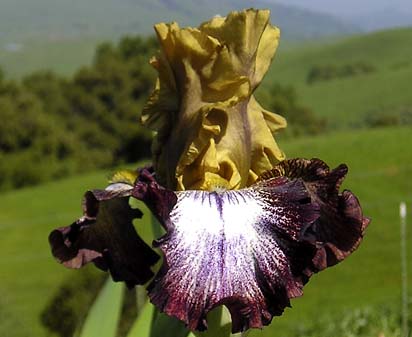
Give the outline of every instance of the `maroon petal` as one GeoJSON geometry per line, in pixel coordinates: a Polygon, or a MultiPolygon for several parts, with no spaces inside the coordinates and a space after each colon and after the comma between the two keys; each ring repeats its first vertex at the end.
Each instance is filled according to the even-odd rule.
{"type": "Polygon", "coordinates": [[[150,267],[155,264],[159,257],[137,234],[132,222],[136,218],[140,218],[143,214],[137,209],[132,209],[128,202],[132,187],[126,184],[112,184],[105,190],[97,190],[86,192],[83,202],[84,215],[70,226],[57,229],[51,232],[49,237],[52,253],[59,262],[69,268],[79,268],[92,261],[99,268],[103,270],[109,270],[114,281],[124,281],[130,286],[146,283],[153,275],[150,267]]]}
{"type": "Polygon", "coordinates": [[[312,226],[308,227],[302,239],[311,244],[306,247],[300,245],[299,250],[304,249],[306,256],[310,256],[310,261],[302,261],[301,254],[294,253],[300,261],[301,266],[294,270],[295,275],[300,275],[304,284],[312,274],[340,262],[354,251],[359,245],[362,240],[364,232],[370,221],[368,218],[364,217],[358,200],[352,192],[345,190],[340,194],[339,190],[340,186],[348,170],[347,166],[343,164],[332,170],[322,161],[318,159],[307,160],[303,159],[293,159],[283,161],[270,171],[263,174],[261,180],[284,177],[292,181],[302,179],[312,201],[320,205],[320,217],[312,226]],[[315,254],[310,254],[311,249],[315,254]]]}
{"type": "Polygon", "coordinates": [[[198,191],[170,192],[158,186],[151,178],[137,183],[132,195],[146,202],[160,219],[167,233],[154,243],[164,252],[164,264],[149,287],[149,295],[152,301],[162,311],[183,321],[193,330],[203,330],[207,328],[206,314],[215,307],[222,304],[228,307],[232,316],[232,332],[242,331],[252,328],[260,328],[269,323],[274,315],[280,315],[285,307],[290,305],[289,299],[302,294],[302,284],[294,277],[283,242],[290,241],[297,245],[309,226],[319,217],[319,208],[311,199],[301,180],[289,181],[285,178],[272,179],[261,183],[252,188],[235,191],[208,192],[198,191]]]}

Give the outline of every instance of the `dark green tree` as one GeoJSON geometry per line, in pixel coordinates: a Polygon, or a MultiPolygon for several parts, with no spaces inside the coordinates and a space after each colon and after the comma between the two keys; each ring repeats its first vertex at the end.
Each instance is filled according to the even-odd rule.
{"type": "Polygon", "coordinates": [[[318,117],[311,109],[300,104],[298,101],[296,90],[291,86],[283,86],[279,84],[275,84],[270,87],[260,92],[258,96],[266,108],[286,118],[288,125],[285,131],[281,132],[286,136],[298,136],[310,134],[318,134],[322,132],[326,129],[326,121],[323,119],[318,117]]]}
{"type": "Polygon", "coordinates": [[[116,44],[104,43],[97,47],[93,63],[89,66],[79,69],[72,78],[67,79],[47,71],[37,72],[27,76],[19,82],[8,80],[0,70],[0,117],[2,121],[0,128],[0,188],[18,187],[78,172],[84,172],[91,169],[113,166],[126,162],[134,162],[150,156],[151,133],[139,125],[139,115],[146,99],[152,89],[155,75],[149,64],[150,56],[156,53],[156,42],[153,38],[125,37],[116,44]]]}

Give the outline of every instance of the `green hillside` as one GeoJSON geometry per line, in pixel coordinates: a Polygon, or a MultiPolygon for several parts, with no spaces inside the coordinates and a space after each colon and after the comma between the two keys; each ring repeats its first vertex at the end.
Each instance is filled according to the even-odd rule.
{"type": "Polygon", "coordinates": [[[412,98],[410,86],[412,75],[412,43],[412,28],[383,31],[372,34],[353,37],[336,42],[332,42],[327,44],[307,46],[290,50],[285,50],[277,54],[276,58],[265,80],[265,85],[275,82],[292,85],[296,87],[299,99],[303,104],[310,107],[319,115],[325,117],[333,128],[352,127],[361,127],[366,118],[373,119],[378,117],[397,116],[406,120],[410,123],[412,119],[412,98]],[[316,66],[342,68],[356,64],[362,63],[374,68],[372,72],[310,83],[307,82],[308,73],[316,66]]]}
{"type": "Polygon", "coordinates": [[[185,0],[181,1],[171,0],[91,0],[87,1],[73,0],[69,2],[48,0],[38,0],[34,2],[29,0],[1,0],[0,27],[1,34],[0,38],[22,38],[72,36],[118,36],[126,33],[145,34],[152,33],[152,25],[159,21],[176,21],[184,25],[195,25],[216,15],[226,15],[229,11],[252,7],[259,8],[269,8],[272,12],[272,21],[283,27],[288,38],[308,38],[350,33],[356,31],[353,26],[346,24],[331,16],[289,6],[261,0],[251,2],[246,0],[211,0],[207,1],[185,0]]]}
{"type": "MultiPolygon", "coordinates": [[[[300,46],[296,43],[291,44],[283,39],[271,68],[262,86],[268,88],[275,82],[296,87],[299,102],[309,107],[317,114],[326,118],[332,128],[362,127],[366,119],[375,119],[380,117],[395,116],[405,119],[410,123],[412,119],[412,98],[409,81],[412,77],[412,44],[406,42],[412,41],[412,28],[383,31],[366,35],[361,35],[337,41],[304,43],[300,46]],[[375,70],[366,74],[315,82],[311,84],[307,83],[307,78],[311,69],[316,66],[325,66],[346,67],[361,62],[373,66],[375,70]]],[[[91,62],[98,39],[90,37],[78,40],[77,38],[28,43],[25,49],[12,53],[0,49],[0,66],[5,65],[6,75],[21,76],[33,70],[50,68],[66,75],[73,73],[79,66],[91,62]]]]}
{"type": "Polygon", "coordinates": [[[299,40],[355,33],[357,29],[345,24],[330,16],[283,5],[260,1],[234,0],[216,0],[204,1],[186,0],[182,1],[168,0],[90,0],[86,1],[74,0],[70,2],[50,0],[0,0],[0,67],[4,68],[8,76],[17,77],[39,69],[49,68],[64,74],[70,74],[78,67],[90,62],[97,42],[116,39],[126,34],[135,35],[153,34],[153,24],[163,21],[176,21],[183,26],[196,26],[216,15],[226,15],[229,11],[252,7],[272,9],[272,22],[281,28],[285,39],[299,40]]]}
{"type": "Polygon", "coordinates": [[[1,250],[0,267],[0,336],[41,336],[45,334],[40,325],[39,314],[53,292],[70,272],[62,268],[57,268],[49,252],[47,240],[47,233],[55,226],[70,224],[80,213],[80,198],[87,187],[96,186],[104,186],[104,173],[96,173],[45,185],[31,189],[27,189],[4,195],[0,198],[0,226],[1,234],[0,244],[1,250]]]}
{"type": "Polygon", "coordinates": [[[7,77],[14,78],[19,78],[35,71],[50,70],[62,75],[72,75],[80,67],[91,63],[97,45],[102,42],[103,38],[91,37],[83,38],[65,38],[53,40],[34,40],[26,42],[21,45],[22,49],[14,52],[7,51],[5,47],[0,48],[0,66],[7,77]]]}
{"type": "MultiPolygon", "coordinates": [[[[308,321],[324,312],[339,313],[346,308],[352,308],[386,302],[396,303],[400,296],[400,278],[398,213],[399,201],[412,201],[412,157],[410,147],[412,128],[403,127],[329,134],[318,137],[285,141],[280,138],[281,145],[289,157],[320,157],[333,166],[343,162],[349,165],[350,171],[345,185],[358,195],[364,207],[365,214],[373,218],[361,248],[344,263],[315,276],[305,289],[304,297],[292,301],[293,309],[287,309],[283,317],[275,318],[270,328],[253,332],[248,336],[280,336],[294,324],[308,321]]],[[[45,332],[39,322],[39,314],[53,293],[67,276],[77,272],[66,270],[54,261],[49,251],[47,237],[49,231],[55,227],[71,223],[80,214],[80,197],[86,189],[104,186],[106,173],[99,172],[0,195],[0,265],[0,336],[44,336],[45,332]]],[[[142,230],[143,224],[137,228],[142,230]]]]}

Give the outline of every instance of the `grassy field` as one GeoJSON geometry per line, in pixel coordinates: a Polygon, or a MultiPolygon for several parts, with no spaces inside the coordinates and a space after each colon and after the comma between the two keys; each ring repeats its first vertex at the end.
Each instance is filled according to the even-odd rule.
{"type": "MultiPolygon", "coordinates": [[[[282,336],[297,322],[302,323],[325,312],[339,314],[342,310],[387,302],[398,302],[400,297],[400,277],[398,209],[400,201],[405,200],[412,204],[412,156],[410,148],[412,128],[404,127],[340,133],[286,142],[279,140],[288,157],[320,157],[333,166],[343,162],[349,164],[350,170],[345,186],[355,192],[361,200],[366,215],[373,218],[361,248],[344,263],[313,277],[305,289],[304,297],[292,301],[293,309],[287,309],[283,317],[275,319],[270,328],[253,332],[248,336],[282,336]]],[[[14,337],[27,336],[44,336],[45,332],[39,323],[39,314],[60,283],[73,271],[66,270],[55,262],[50,254],[47,239],[49,231],[58,226],[69,224],[80,215],[80,199],[85,189],[104,186],[107,172],[97,172],[5,194],[0,197],[0,336],[14,337]]]]}
{"type": "Polygon", "coordinates": [[[406,28],[379,32],[373,34],[357,36],[325,44],[315,44],[289,50],[280,50],[277,54],[270,70],[264,81],[264,86],[268,86],[272,83],[277,82],[286,85],[293,85],[296,89],[300,102],[311,108],[318,115],[325,117],[333,128],[359,127],[366,117],[378,114],[394,114],[407,110],[411,113],[412,99],[410,87],[410,80],[412,76],[412,44],[405,41],[412,41],[412,28],[406,28]],[[339,66],[356,63],[357,62],[364,62],[375,67],[375,71],[367,74],[307,84],[306,78],[312,66],[326,65],[339,66]]]}
{"type": "Polygon", "coordinates": [[[92,37],[88,38],[74,38],[67,38],[46,40],[32,39],[22,44],[20,50],[14,52],[5,50],[4,48],[0,48],[0,66],[4,71],[6,76],[10,78],[19,78],[31,73],[34,71],[51,70],[59,74],[68,76],[73,74],[79,67],[91,63],[97,45],[105,39],[103,38],[92,37]]]}
{"type": "Polygon", "coordinates": [[[70,272],[55,263],[49,252],[47,234],[53,227],[71,223],[80,213],[80,202],[79,198],[88,186],[103,186],[104,180],[104,173],[96,173],[19,191],[2,195],[0,203],[0,228],[1,234],[0,245],[1,249],[0,268],[0,316],[10,317],[11,319],[0,319],[0,336],[41,336],[45,334],[41,327],[38,315],[59,284],[70,272]]]}

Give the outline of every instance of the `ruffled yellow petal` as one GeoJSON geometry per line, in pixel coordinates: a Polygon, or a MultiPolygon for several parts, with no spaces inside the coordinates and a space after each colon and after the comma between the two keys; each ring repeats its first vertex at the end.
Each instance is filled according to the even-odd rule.
{"type": "Polygon", "coordinates": [[[180,28],[176,23],[155,25],[155,29],[161,46],[161,53],[150,62],[160,72],[156,87],[143,112],[142,122],[157,133],[153,148],[154,163],[158,180],[169,188],[183,190],[187,189],[242,188],[254,181],[262,172],[269,169],[284,157],[273,138],[272,133],[286,125],[284,119],[265,110],[257,103],[252,94],[261,81],[271,62],[278,44],[279,30],[269,24],[269,11],[261,10],[247,10],[239,12],[232,12],[225,18],[215,18],[197,28],[180,28]]]}
{"type": "Polygon", "coordinates": [[[138,172],[134,170],[130,170],[124,169],[115,172],[111,174],[108,178],[110,184],[121,183],[128,184],[132,186],[133,186],[135,182],[138,177],[138,172]]]}
{"type": "Polygon", "coordinates": [[[252,185],[262,173],[272,168],[276,162],[285,159],[284,153],[280,150],[273,137],[273,133],[281,129],[286,127],[286,120],[279,115],[270,112],[262,108],[252,95],[249,103],[248,110],[249,110],[251,134],[252,134],[252,142],[251,163],[247,186],[252,185]]]}

